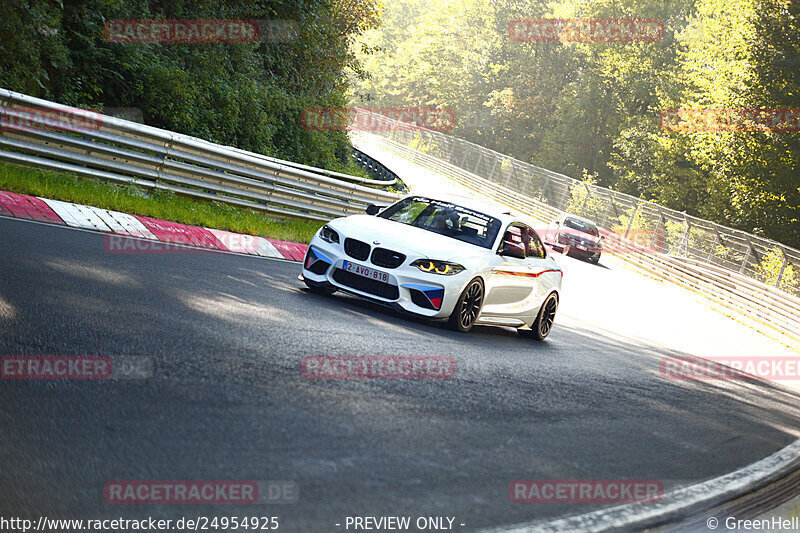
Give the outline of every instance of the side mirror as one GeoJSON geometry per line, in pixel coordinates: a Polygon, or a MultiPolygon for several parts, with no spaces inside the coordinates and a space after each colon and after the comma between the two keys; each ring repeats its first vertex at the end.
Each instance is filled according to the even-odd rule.
{"type": "Polygon", "coordinates": [[[498,252],[500,256],[505,256],[523,259],[525,258],[525,251],[522,245],[513,243],[507,241],[503,241],[500,251],[498,252]]]}
{"type": "Polygon", "coordinates": [[[366,211],[367,214],[372,216],[377,215],[380,211],[381,208],[377,205],[373,204],[371,204],[367,206],[366,211]]]}

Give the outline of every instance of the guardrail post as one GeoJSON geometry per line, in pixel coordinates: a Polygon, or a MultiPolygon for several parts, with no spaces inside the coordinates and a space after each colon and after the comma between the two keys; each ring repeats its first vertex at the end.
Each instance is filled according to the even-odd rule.
{"type": "Polygon", "coordinates": [[[689,258],[689,243],[691,236],[691,224],[686,213],[684,211],[684,219],[686,226],[686,230],[684,234],[683,244],[684,248],[684,256],[689,258]]]}
{"type": "Polygon", "coordinates": [[[781,282],[787,266],[788,266],[788,257],[785,252],[781,247],[780,249],[784,259],[779,273],[776,281],[774,286],[779,287],[781,282]]]}
{"type": "Polygon", "coordinates": [[[617,219],[619,212],[614,201],[614,196],[611,190],[608,190],[609,201],[609,205],[607,209],[606,216],[606,225],[611,226],[612,217],[617,219]],[[609,209],[613,209],[613,215],[609,216],[608,213],[609,209]]]}
{"type": "Polygon", "coordinates": [[[686,230],[684,233],[682,240],[677,247],[676,250],[677,253],[680,254],[680,249],[683,248],[683,255],[688,258],[688,243],[690,235],[690,226],[687,220],[686,222],[686,230]]]}
{"type": "Polygon", "coordinates": [[[444,159],[444,157],[448,157],[448,163],[449,161],[449,153],[447,149],[447,144],[446,140],[443,135],[439,132],[435,132],[435,136],[440,153],[440,158],[444,159]]]}
{"type": "Polygon", "coordinates": [[[463,169],[466,169],[465,162],[466,164],[466,160],[468,153],[466,145],[462,142],[463,143],[460,143],[464,151],[461,162],[458,166],[463,169]]]}
{"type": "MultiPolygon", "coordinates": [[[[752,243],[750,239],[746,237],[747,251],[739,271],[740,274],[744,274],[744,273],[749,262],[750,257],[754,254],[754,249],[752,243]]],[[[756,257],[757,259],[757,254],[756,257]]]]}
{"type": "Polygon", "coordinates": [[[499,157],[495,155],[494,159],[494,163],[491,170],[489,176],[486,178],[491,182],[494,175],[499,161],[499,157]]]}
{"type": "Polygon", "coordinates": [[[479,165],[483,157],[483,151],[479,151],[479,156],[475,164],[473,172],[474,174],[479,175],[478,172],[479,165]]]}
{"type": "Polygon", "coordinates": [[[511,170],[507,175],[506,179],[504,183],[504,186],[509,187],[509,183],[511,182],[512,178],[516,178],[516,166],[513,161],[512,159],[511,161],[511,170]]]}
{"type": "Polygon", "coordinates": [[[539,197],[539,201],[543,201],[546,192],[551,180],[551,176],[549,174],[546,178],[544,185],[541,190],[540,193],[539,197]]]}
{"type": "Polygon", "coordinates": [[[456,139],[455,138],[451,138],[451,147],[449,152],[448,155],[447,162],[452,163],[453,161],[453,157],[455,150],[456,143],[456,139]]]}
{"type": "Polygon", "coordinates": [[[582,204],[581,209],[580,215],[585,217],[585,212],[586,206],[591,195],[591,192],[589,187],[587,183],[583,181],[583,184],[586,190],[586,196],[582,204]]]}
{"type": "Polygon", "coordinates": [[[711,258],[716,250],[716,246],[720,243],[720,235],[718,231],[714,225],[711,225],[715,233],[715,237],[708,254],[705,262],[711,262],[711,258]]]}
{"type": "Polygon", "coordinates": [[[174,135],[170,134],[169,139],[164,146],[164,151],[161,158],[161,164],[157,167],[156,171],[159,182],[166,165],[167,160],[172,150],[175,137],[174,135]]]}
{"type": "MultiPolygon", "coordinates": [[[[663,252],[667,246],[667,242],[666,233],[667,235],[666,219],[660,206],[656,206],[658,214],[660,225],[655,231],[656,231],[658,241],[657,242],[659,251],[663,252]]],[[[652,237],[650,241],[650,246],[653,247],[653,242],[652,237]]],[[[669,253],[669,250],[666,251],[669,253]]]]}
{"type": "Polygon", "coordinates": [[[628,239],[627,238],[634,219],[638,210],[640,204],[637,200],[637,203],[635,205],[629,220],[625,233],[624,238],[628,239]]]}

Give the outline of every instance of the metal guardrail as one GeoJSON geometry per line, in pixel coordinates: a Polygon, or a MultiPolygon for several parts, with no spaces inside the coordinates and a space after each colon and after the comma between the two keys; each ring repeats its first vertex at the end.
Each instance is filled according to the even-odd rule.
{"type": "Polygon", "coordinates": [[[388,182],[357,177],[280,160],[234,148],[216,144],[197,138],[43,100],[0,88],[0,159],[47,169],[73,172],[79,175],[156,190],[164,190],[187,196],[226,203],[256,210],[277,216],[289,216],[320,220],[361,212],[370,203],[388,204],[400,196],[367,185],[387,186],[388,182]]]}
{"type": "MultiPolygon", "coordinates": [[[[472,143],[440,132],[414,127],[383,117],[378,122],[385,125],[396,123],[397,127],[384,127],[372,133],[435,157],[454,166],[562,212],[571,212],[595,220],[598,225],[623,235],[633,235],[632,240],[649,248],[657,248],[660,253],[689,258],[716,265],[777,287],[793,295],[800,296],[800,251],[771,240],[708,221],[615,191],[597,186],[535,166],[472,143]]],[[[362,124],[372,122],[361,117],[356,122],[362,124]]],[[[359,108],[358,113],[375,114],[359,108]]]]}
{"type": "MultiPolygon", "coordinates": [[[[800,298],[753,278],[707,261],[664,253],[666,237],[656,232],[646,231],[635,234],[645,236],[649,244],[643,244],[627,237],[632,235],[632,224],[615,229],[601,228],[604,239],[604,252],[624,261],[639,271],[677,284],[693,291],[728,309],[735,311],[756,329],[777,331],[800,343],[800,298]]],[[[563,212],[558,208],[472,173],[443,160],[382,136],[352,131],[353,143],[363,151],[374,146],[437,172],[484,196],[509,206],[539,221],[547,223],[563,212]]]]}
{"type": "Polygon", "coordinates": [[[245,151],[238,148],[228,147],[239,153],[252,155],[273,163],[280,164],[323,175],[334,178],[372,186],[383,187],[390,187],[397,184],[397,176],[386,176],[386,179],[369,179],[310,166],[294,162],[270,157],[245,151]]]}
{"type": "MultiPolygon", "coordinates": [[[[398,176],[381,162],[374,159],[368,155],[355,148],[352,151],[353,158],[358,165],[366,169],[368,173],[378,180],[384,181],[385,180],[387,184],[397,185],[398,181],[398,176]]],[[[401,184],[400,188],[404,188],[401,184]]]]}

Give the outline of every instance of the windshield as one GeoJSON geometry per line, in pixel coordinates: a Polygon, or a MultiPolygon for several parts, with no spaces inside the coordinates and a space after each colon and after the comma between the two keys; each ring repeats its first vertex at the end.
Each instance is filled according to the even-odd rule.
{"type": "Polygon", "coordinates": [[[416,196],[407,198],[391,206],[378,215],[383,218],[417,227],[485,248],[491,248],[502,223],[499,220],[490,216],[450,203],[416,196]]]}
{"type": "Polygon", "coordinates": [[[595,237],[599,234],[596,226],[589,222],[576,219],[572,218],[566,218],[564,221],[564,226],[568,228],[576,230],[579,232],[588,234],[595,237]]]}

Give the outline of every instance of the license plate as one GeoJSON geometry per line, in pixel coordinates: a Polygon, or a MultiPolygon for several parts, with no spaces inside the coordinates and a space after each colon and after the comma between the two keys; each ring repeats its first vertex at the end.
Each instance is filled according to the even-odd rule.
{"type": "Polygon", "coordinates": [[[389,283],[389,275],[383,272],[347,261],[345,261],[343,265],[345,271],[353,273],[357,275],[385,283],[389,283]]]}
{"type": "Polygon", "coordinates": [[[578,246],[577,244],[577,248],[581,250],[587,250],[587,247],[583,245],[579,244],[578,246]]]}

